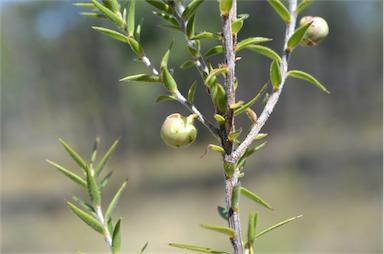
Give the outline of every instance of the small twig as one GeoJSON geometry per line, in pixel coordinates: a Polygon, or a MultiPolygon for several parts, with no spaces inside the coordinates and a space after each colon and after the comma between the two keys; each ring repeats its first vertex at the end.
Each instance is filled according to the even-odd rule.
{"type": "Polygon", "coordinates": [[[287,75],[288,67],[288,63],[290,52],[286,50],[288,40],[294,32],[297,16],[296,14],[297,0],[289,0],[289,9],[291,16],[291,20],[289,24],[287,24],[284,46],[284,50],[280,67],[282,75],[282,81],[279,87],[276,91],[272,93],[268,101],[261,114],[242,143],[238,147],[232,154],[229,160],[230,162],[235,163],[239,160],[240,157],[244,154],[246,150],[251,144],[262,128],[265,124],[272,112],[278,100],[285,83],[287,75]]]}

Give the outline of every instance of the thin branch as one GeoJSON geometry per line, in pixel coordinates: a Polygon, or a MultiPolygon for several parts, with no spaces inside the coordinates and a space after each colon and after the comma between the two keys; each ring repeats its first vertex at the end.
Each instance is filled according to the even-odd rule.
{"type": "Polygon", "coordinates": [[[262,128],[265,124],[272,112],[278,100],[285,83],[287,75],[288,67],[288,63],[290,52],[287,51],[287,44],[288,40],[294,32],[297,16],[296,14],[297,0],[289,0],[289,9],[291,16],[291,20],[289,24],[287,24],[284,46],[284,50],[280,67],[282,75],[282,81],[279,87],[279,89],[272,93],[265,107],[256,122],[252,127],[250,131],[244,140],[232,154],[229,160],[230,162],[235,163],[239,160],[240,157],[244,154],[246,150],[251,144],[262,128]]]}

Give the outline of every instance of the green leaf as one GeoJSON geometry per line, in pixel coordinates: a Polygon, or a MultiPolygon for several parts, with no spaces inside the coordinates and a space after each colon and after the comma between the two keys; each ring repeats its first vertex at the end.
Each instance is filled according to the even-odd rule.
{"type": "Polygon", "coordinates": [[[222,68],[213,69],[209,74],[205,80],[205,84],[206,83],[208,87],[212,87],[213,86],[215,82],[214,82],[217,75],[222,74],[228,72],[228,68],[226,67],[220,67],[222,68]]]}
{"type": "Polygon", "coordinates": [[[194,14],[198,7],[203,1],[204,0],[192,0],[194,1],[190,2],[183,12],[181,16],[182,20],[187,21],[185,20],[189,20],[192,15],[194,15],[194,14]]]}
{"type": "Polygon", "coordinates": [[[259,150],[266,145],[267,141],[266,141],[261,144],[260,145],[248,150],[246,154],[247,158],[248,157],[253,154],[257,151],[259,150]]]}
{"type": "Polygon", "coordinates": [[[61,139],[59,137],[59,142],[63,145],[65,149],[74,160],[81,168],[85,170],[88,166],[87,165],[83,158],[79,155],[68,145],[61,139]]]}
{"type": "Polygon", "coordinates": [[[187,249],[188,250],[201,252],[206,253],[211,253],[224,254],[228,254],[226,253],[227,252],[214,250],[210,248],[196,246],[180,244],[172,243],[171,243],[168,245],[175,247],[183,249],[187,249]]]}
{"type": "Polygon", "coordinates": [[[91,0],[94,5],[108,18],[119,27],[122,28],[126,27],[125,26],[125,21],[123,20],[113,12],[103,5],[96,0],[91,0]]]}
{"type": "Polygon", "coordinates": [[[241,186],[239,182],[238,184],[233,187],[232,192],[231,205],[231,209],[235,212],[239,212],[240,197],[241,191],[241,186]]]}
{"type": "Polygon", "coordinates": [[[95,18],[106,18],[105,15],[99,13],[91,12],[80,12],[79,14],[83,16],[85,16],[95,18]]]}
{"type": "Polygon", "coordinates": [[[279,64],[277,64],[279,63],[275,60],[274,59],[271,65],[270,72],[270,79],[272,83],[273,88],[275,91],[278,90],[279,87],[282,81],[282,76],[279,64]]]}
{"type": "Polygon", "coordinates": [[[285,6],[280,0],[268,0],[268,2],[272,7],[278,14],[283,20],[285,23],[289,24],[291,19],[290,14],[288,10],[285,6]]]}
{"type": "Polygon", "coordinates": [[[92,204],[95,208],[96,210],[99,206],[100,207],[101,202],[101,198],[97,183],[96,182],[95,176],[94,176],[92,171],[87,167],[86,169],[87,177],[87,187],[90,199],[92,204]]]}
{"type": "Polygon", "coordinates": [[[133,37],[135,28],[135,6],[136,0],[131,0],[128,12],[127,21],[127,31],[129,36],[132,37],[133,37]]]}
{"type": "Polygon", "coordinates": [[[267,208],[271,210],[273,210],[273,208],[265,201],[249,190],[243,187],[241,187],[241,194],[246,197],[254,201],[267,208]]]}
{"type": "Polygon", "coordinates": [[[97,153],[97,150],[100,139],[99,137],[96,137],[95,143],[93,148],[92,151],[91,157],[89,162],[89,166],[92,170],[93,166],[93,165],[95,161],[97,153]]]}
{"type": "Polygon", "coordinates": [[[120,13],[120,6],[118,2],[118,0],[103,0],[103,3],[111,10],[115,13],[120,13]]]}
{"type": "Polygon", "coordinates": [[[311,75],[305,72],[297,70],[290,70],[292,71],[288,71],[287,75],[293,77],[300,79],[301,79],[305,80],[314,84],[324,91],[325,92],[329,94],[330,92],[316,79],[311,75]]]}
{"type": "Polygon", "coordinates": [[[145,0],[145,1],[159,10],[165,12],[169,14],[173,14],[173,11],[171,7],[167,4],[161,1],[151,0],[145,0]]]}
{"type": "Polygon", "coordinates": [[[200,53],[199,49],[196,48],[196,47],[189,45],[187,46],[189,51],[194,58],[200,58],[200,53]]]}
{"type": "Polygon", "coordinates": [[[215,106],[219,112],[220,113],[222,114],[226,112],[227,102],[227,96],[224,89],[224,88],[218,83],[211,87],[211,94],[212,100],[215,106]]]}
{"type": "Polygon", "coordinates": [[[100,182],[98,185],[98,188],[101,193],[102,190],[108,182],[113,172],[114,171],[110,171],[100,182]]]}
{"type": "Polygon", "coordinates": [[[250,16],[247,14],[243,14],[239,15],[239,18],[234,21],[231,26],[232,32],[232,34],[236,34],[240,31],[243,26],[244,20],[248,18],[250,16]]]}
{"type": "Polygon", "coordinates": [[[235,52],[239,52],[242,49],[247,47],[247,46],[255,44],[264,42],[271,41],[271,39],[263,37],[250,37],[252,38],[248,38],[241,41],[235,46],[235,52]]]}
{"type": "Polygon", "coordinates": [[[236,140],[239,135],[241,134],[242,130],[240,127],[239,129],[233,132],[229,133],[228,138],[228,140],[232,141],[236,140]]]}
{"type": "Polygon", "coordinates": [[[127,43],[128,39],[128,37],[120,33],[113,30],[108,29],[101,27],[92,26],[93,29],[104,33],[105,34],[113,38],[123,42],[127,43]]]}
{"type": "Polygon", "coordinates": [[[293,50],[300,42],[304,35],[307,30],[312,23],[313,22],[311,22],[307,24],[303,26],[302,26],[297,29],[296,30],[289,39],[287,43],[287,51],[289,52],[293,50]]]}
{"type": "Polygon", "coordinates": [[[188,22],[186,26],[186,34],[189,39],[193,37],[195,32],[194,27],[195,19],[195,15],[192,15],[188,22]]]}
{"type": "Polygon", "coordinates": [[[162,68],[162,77],[163,83],[165,87],[169,92],[174,93],[178,90],[176,81],[174,79],[167,68],[162,68]]]}
{"type": "Polygon", "coordinates": [[[236,110],[235,109],[234,116],[237,116],[247,110],[247,108],[251,107],[264,93],[266,91],[269,82],[268,82],[264,84],[264,85],[256,96],[250,101],[236,110]]]}
{"type": "Polygon", "coordinates": [[[87,184],[85,180],[79,176],[75,174],[61,166],[49,160],[46,161],[53,166],[68,177],[68,178],[72,180],[76,183],[80,185],[85,188],[87,188],[87,184]]]}
{"type": "Polygon", "coordinates": [[[131,48],[135,54],[136,54],[140,57],[143,57],[144,55],[144,51],[142,47],[138,41],[132,38],[128,37],[128,43],[131,48]]]}
{"type": "Polygon", "coordinates": [[[258,217],[258,214],[259,213],[250,211],[249,215],[248,228],[248,242],[252,245],[256,237],[256,229],[258,217]]]}
{"type": "Polygon", "coordinates": [[[207,224],[201,224],[201,227],[221,233],[225,234],[233,238],[236,236],[235,230],[234,229],[227,226],[222,226],[207,224]]]}
{"type": "Polygon", "coordinates": [[[152,13],[160,17],[166,21],[177,27],[179,27],[180,26],[177,20],[173,15],[168,15],[170,14],[155,12],[155,11],[152,13]]]}
{"type": "Polygon", "coordinates": [[[173,46],[173,41],[172,41],[169,48],[168,49],[164,55],[161,62],[161,68],[167,68],[168,60],[169,60],[169,56],[173,46]]]}
{"type": "Polygon", "coordinates": [[[112,214],[114,208],[115,208],[118,201],[120,197],[122,192],[126,186],[128,179],[126,179],[122,185],[113,198],[108,207],[104,217],[105,221],[107,221],[111,218],[111,214],[112,214]]]}
{"type": "Polygon", "coordinates": [[[271,231],[288,223],[296,220],[300,218],[301,217],[303,216],[301,215],[294,217],[286,220],[277,224],[272,226],[273,227],[268,228],[265,230],[256,234],[255,239],[258,238],[263,235],[271,231]]]}
{"type": "Polygon", "coordinates": [[[219,206],[217,208],[220,216],[225,220],[227,221],[228,219],[228,210],[223,207],[219,206]]]}
{"type": "Polygon", "coordinates": [[[164,102],[162,101],[171,100],[177,100],[175,96],[173,95],[161,95],[157,97],[155,103],[164,102]]]}
{"type": "Polygon", "coordinates": [[[120,81],[125,81],[129,82],[130,81],[147,82],[157,82],[161,83],[161,77],[157,75],[141,74],[136,74],[138,75],[134,75],[128,76],[124,78],[120,79],[120,81]]]}
{"type": "Polygon", "coordinates": [[[226,119],[221,115],[219,114],[215,114],[214,117],[216,121],[220,124],[225,124],[226,119]]]}
{"type": "Polygon", "coordinates": [[[180,67],[182,69],[186,69],[194,66],[195,64],[196,63],[192,60],[188,60],[184,62],[180,67]]]}
{"type": "Polygon", "coordinates": [[[214,33],[205,31],[203,32],[202,32],[191,37],[190,39],[192,40],[209,39],[213,38],[217,39],[221,39],[222,35],[218,33],[214,33]]]}
{"type": "Polygon", "coordinates": [[[119,219],[116,224],[113,231],[112,240],[112,244],[111,248],[113,253],[116,254],[120,253],[121,243],[121,228],[120,223],[121,225],[121,219],[119,219]]]}
{"type": "Polygon", "coordinates": [[[138,254],[142,254],[145,250],[148,244],[148,241],[143,247],[138,253],[138,254]]]}
{"type": "Polygon", "coordinates": [[[224,53],[224,47],[221,45],[217,45],[219,46],[216,46],[212,48],[207,52],[206,52],[204,56],[206,57],[221,53],[224,53]]]}
{"type": "Polygon", "coordinates": [[[278,62],[281,62],[281,57],[273,50],[267,47],[259,45],[250,45],[246,47],[246,48],[265,56],[270,58],[273,60],[278,60],[278,62]]]}
{"type": "Polygon", "coordinates": [[[98,177],[103,169],[110,156],[116,147],[119,141],[119,137],[118,139],[114,141],[114,142],[105,154],[95,169],[95,176],[98,177]]]}
{"type": "Polygon", "coordinates": [[[298,5],[296,9],[296,14],[299,14],[301,12],[310,5],[313,1],[314,0],[302,0],[298,5]]]}
{"type": "Polygon", "coordinates": [[[71,198],[75,201],[82,207],[86,210],[95,215],[96,215],[96,212],[93,206],[89,204],[81,199],[73,195],[71,195],[71,198]]]}
{"type": "Polygon", "coordinates": [[[142,28],[143,21],[143,17],[138,24],[136,28],[134,39],[135,37],[136,41],[140,42],[141,26],[142,28]]]}
{"type": "Polygon", "coordinates": [[[256,135],[255,140],[258,140],[263,138],[267,136],[269,134],[265,133],[260,133],[256,135]]]}
{"type": "Polygon", "coordinates": [[[233,1],[234,0],[219,0],[220,8],[222,16],[228,16],[232,7],[233,1]]]}
{"type": "Polygon", "coordinates": [[[95,8],[95,5],[91,3],[75,3],[72,5],[79,7],[91,8],[91,9],[95,8]]]}
{"type": "Polygon", "coordinates": [[[106,232],[104,226],[98,221],[94,218],[77,207],[71,203],[67,201],[67,203],[71,210],[81,219],[88,225],[92,228],[99,233],[103,234],[104,236],[106,232]]]}
{"type": "Polygon", "coordinates": [[[197,81],[195,81],[191,86],[188,92],[188,99],[189,103],[193,104],[195,93],[196,88],[197,84],[197,81]]]}

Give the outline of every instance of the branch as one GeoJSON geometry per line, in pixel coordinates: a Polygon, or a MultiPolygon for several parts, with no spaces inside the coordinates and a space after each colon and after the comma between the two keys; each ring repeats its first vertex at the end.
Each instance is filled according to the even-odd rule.
{"type": "Polygon", "coordinates": [[[290,53],[287,49],[287,43],[289,39],[295,30],[295,26],[297,17],[296,12],[297,4],[297,0],[289,0],[289,9],[291,17],[291,20],[289,24],[287,24],[285,38],[284,46],[284,50],[281,63],[280,68],[282,75],[282,81],[278,89],[272,93],[269,99],[260,116],[252,127],[250,131],[242,143],[238,147],[231,155],[230,162],[235,163],[239,160],[240,157],[244,154],[246,150],[251,144],[255,138],[259,133],[261,129],[265,124],[272,112],[278,100],[285,83],[287,75],[288,67],[288,62],[290,53]]]}

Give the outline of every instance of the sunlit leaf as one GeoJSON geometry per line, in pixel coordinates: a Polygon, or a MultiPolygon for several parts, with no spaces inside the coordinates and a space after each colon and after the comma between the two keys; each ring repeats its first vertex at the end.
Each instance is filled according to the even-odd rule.
{"type": "Polygon", "coordinates": [[[128,39],[128,37],[123,34],[120,33],[113,30],[108,29],[101,27],[92,26],[93,29],[104,33],[105,34],[113,38],[123,42],[127,43],[128,39]]]}
{"type": "Polygon", "coordinates": [[[204,56],[206,57],[214,55],[220,53],[224,53],[224,47],[221,45],[217,45],[219,46],[216,46],[207,51],[204,56]]]}
{"type": "Polygon", "coordinates": [[[290,14],[288,10],[283,3],[279,0],[268,0],[268,2],[278,14],[287,24],[290,23],[290,18],[291,20],[290,14]]]}
{"type": "Polygon", "coordinates": [[[229,70],[228,69],[227,67],[220,67],[222,68],[218,68],[211,71],[205,80],[205,82],[209,87],[215,83],[212,82],[217,75],[225,73],[229,70]]]}
{"type": "Polygon", "coordinates": [[[114,208],[115,208],[118,201],[120,197],[122,192],[126,186],[128,179],[126,179],[115,195],[110,203],[106,212],[104,218],[106,221],[110,219],[114,208]]]}
{"type": "Polygon", "coordinates": [[[188,60],[184,62],[180,67],[182,69],[186,69],[194,66],[195,64],[196,63],[192,60],[188,60]]]}
{"type": "Polygon", "coordinates": [[[287,43],[287,51],[291,51],[299,44],[305,33],[309,27],[312,23],[313,22],[310,22],[303,26],[302,26],[295,30],[295,31],[289,39],[287,43]]]}
{"type": "Polygon", "coordinates": [[[195,12],[199,6],[203,1],[204,0],[194,0],[190,2],[185,9],[182,14],[181,17],[184,21],[189,20],[192,15],[194,15],[195,12]]]}
{"type": "Polygon", "coordinates": [[[271,210],[273,210],[273,208],[265,201],[249,190],[243,187],[241,187],[241,194],[246,197],[250,199],[267,208],[271,210]]]}
{"type": "Polygon", "coordinates": [[[93,206],[79,198],[73,195],[71,195],[71,198],[75,201],[82,207],[86,210],[95,215],[96,213],[96,212],[93,206]]]}
{"type": "Polygon", "coordinates": [[[242,49],[247,47],[247,46],[255,44],[264,42],[271,41],[271,39],[263,37],[250,37],[252,38],[248,38],[241,41],[235,46],[235,52],[239,52],[242,49]]]}
{"type": "Polygon", "coordinates": [[[135,28],[135,6],[136,0],[131,0],[128,12],[127,21],[127,31],[129,36],[132,37],[133,37],[135,28]]]}
{"type": "Polygon", "coordinates": [[[98,177],[103,169],[110,156],[115,149],[119,141],[119,139],[118,139],[114,141],[114,142],[105,154],[95,169],[95,173],[96,177],[98,177]]]}
{"type": "Polygon", "coordinates": [[[191,37],[190,39],[193,40],[208,39],[212,38],[219,39],[221,38],[221,34],[217,33],[214,33],[205,31],[203,32],[202,32],[191,37]]]}
{"type": "Polygon", "coordinates": [[[153,6],[159,10],[169,14],[173,14],[173,11],[171,7],[167,4],[161,1],[155,0],[145,0],[145,1],[153,6]]]}
{"type": "Polygon", "coordinates": [[[61,166],[49,160],[46,161],[53,166],[72,180],[76,183],[80,185],[85,188],[87,188],[87,184],[85,180],[79,176],[75,174],[61,166]]]}
{"type": "Polygon", "coordinates": [[[130,81],[147,82],[160,82],[161,84],[161,77],[157,75],[141,74],[136,74],[138,75],[134,75],[128,76],[124,78],[120,79],[120,81],[130,81]]]}
{"type": "Polygon", "coordinates": [[[234,229],[227,226],[222,226],[207,224],[201,224],[201,227],[221,233],[225,234],[231,237],[232,238],[234,238],[236,234],[234,229]]]}
{"type": "Polygon", "coordinates": [[[153,13],[158,16],[162,18],[168,22],[169,22],[173,25],[177,27],[179,27],[179,24],[176,18],[172,15],[170,15],[165,13],[161,13],[154,11],[153,13]]]}
{"type": "Polygon", "coordinates": [[[121,228],[120,223],[121,225],[121,219],[119,219],[116,224],[113,231],[112,238],[112,244],[111,248],[113,253],[116,254],[120,253],[121,241],[121,228]]]}
{"type": "Polygon", "coordinates": [[[250,101],[244,105],[239,108],[235,110],[234,115],[235,116],[236,116],[242,113],[248,108],[252,106],[257,100],[261,98],[261,97],[267,89],[268,85],[269,82],[267,82],[262,88],[256,96],[250,101]]]}
{"type": "Polygon", "coordinates": [[[288,223],[296,220],[300,218],[301,217],[303,216],[301,215],[294,217],[286,220],[277,224],[272,226],[273,227],[268,228],[265,230],[256,234],[255,239],[258,238],[263,235],[271,231],[288,223]]]}
{"type": "Polygon", "coordinates": [[[301,12],[310,5],[313,1],[314,0],[302,0],[298,5],[296,9],[296,14],[299,14],[301,12]]]}
{"type": "Polygon", "coordinates": [[[241,134],[242,130],[240,127],[239,129],[233,132],[229,133],[228,138],[228,140],[232,141],[236,140],[239,135],[241,134]]]}
{"type": "Polygon", "coordinates": [[[96,0],[91,0],[94,5],[108,18],[119,27],[122,28],[124,28],[125,24],[125,21],[123,20],[113,12],[103,5],[96,0]]]}
{"type": "Polygon", "coordinates": [[[114,171],[110,171],[100,182],[98,185],[98,186],[99,191],[103,191],[102,190],[108,182],[113,172],[114,171]]]}
{"type": "Polygon", "coordinates": [[[91,201],[93,206],[96,208],[96,207],[100,207],[101,201],[101,197],[98,186],[95,177],[93,173],[87,166],[86,171],[87,183],[87,187],[89,195],[91,201]]]}
{"type": "Polygon", "coordinates": [[[255,152],[259,150],[266,145],[267,141],[266,141],[261,144],[251,149],[248,149],[247,153],[246,151],[246,156],[248,157],[255,153],[255,152]]]}
{"type": "Polygon", "coordinates": [[[206,253],[226,254],[228,253],[225,253],[227,252],[214,250],[210,248],[196,246],[190,245],[178,244],[174,243],[170,243],[169,245],[175,247],[183,249],[187,249],[188,250],[201,252],[206,253]]]}
{"type": "Polygon", "coordinates": [[[279,87],[282,81],[282,76],[279,64],[277,64],[279,63],[275,60],[274,59],[271,65],[270,72],[270,78],[273,88],[275,91],[278,90],[279,87]]]}
{"type": "Polygon", "coordinates": [[[157,103],[162,102],[168,100],[177,100],[175,96],[173,95],[161,95],[157,97],[155,102],[157,103]]]}
{"type": "Polygon", "coordinates": [[[256,212],[250,211],[249,215],[248,228],[248,242],[253,243],[256,237],[256,229],[258,217],[258,213],[256,212]]]}
{"type": "Polygon", "coordinates": [[[104,226],[97,220],[74,205],[71,203],[67,201],[67,203],[71,210],[82,220],[92,228],[99,233],[105,235],[105,231],[106,233],[104,226]]]}
{"type": "Polygon", "coordinates": [[[192,38],[193,37],[195,32],[194,27],[195,19],[195,15],[192,15],[187,24],[186,29],[186,34],[188,38],[192,38]]]}
{"type": "Polygon", "coordinates": [[[195,93],[196,88],[197,84],[197,81],[195,81],[191,86],[188,92],[188,101],[192,104],[193,104],[195,93]]]}
{"type": "Polygon", "coordinates": [[[265,56],[270,58],[273,60],[278,60],[278,62],[281,62],[281,57],[273,50],[267,47],[259,45],[250,45],[246,47],[246,48],[265,56]]]}
{"type": "Polygon", "coordinates": [[[235,212],[239,212],[240,196],[241,192],[241,188],[240,181],[238,184],[233,187],[232,192],[231,205],[231,209],[235,212]]]}
{"type": "Polygon", "coordinates": [[[305,80],[314,84],[325,92],[328,93],[330,93],[320,82],[311,75],[305,72],[297,70],[292,70],[288,72],[287,75],[291,77],[295,77],[296,78],[305,80]]]}
{"type": "Polygon", "coordinates": [[[78,154],[67,144],[61,139],[59,137],[59,142],[63,145],[65,149],[78,165],[85,171],[86,168],[88,167],[86,163],[82,157],[78,154]]]}

